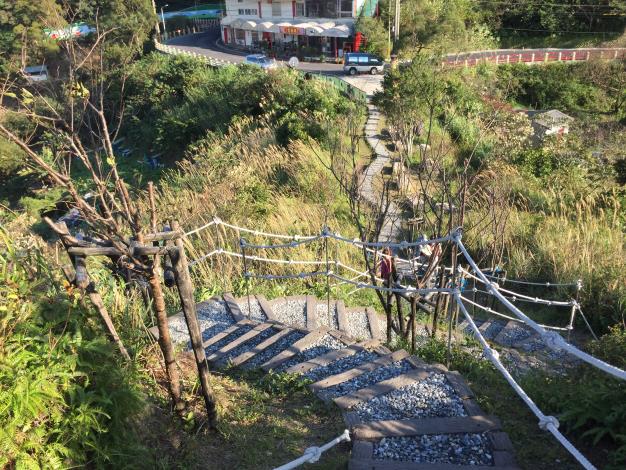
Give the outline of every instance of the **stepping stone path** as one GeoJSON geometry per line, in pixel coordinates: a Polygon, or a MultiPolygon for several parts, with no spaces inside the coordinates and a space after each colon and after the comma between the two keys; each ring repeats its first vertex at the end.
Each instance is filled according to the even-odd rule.
{"type": "MultiPolygon", "coordinates": [[[[270,301],[259,295],[236,299],[228,294],[198,304],[198,315],[208,362],[215,368],[236,367],[253,368],[298,374],[310,381],[309,388],[320,398],[339,407],[351,432],[352,446],[349,468],[353,470],[396,469],[517,469],[511,443],[496,417],[485,415],[477,403],[472,392],[458,372],[449,371],[439,363],[430,365],[402,350],[392,352],[382,344],[385,328],[385,319],[370,308],[346,308],[341,301],[335,301],[319,300],[312,296],[281,297],[270,301]]],[[[173,341],[189,347],[189,339],[182,312],[168,319],[173,341]]],[[[489,331],[496,339],[502,332],[489,331]]],[[[510,332],[506,338],[522,338],[510,332]]],[[[158,338],[158,331],[154,327],[150,332],[158,338]]]]}

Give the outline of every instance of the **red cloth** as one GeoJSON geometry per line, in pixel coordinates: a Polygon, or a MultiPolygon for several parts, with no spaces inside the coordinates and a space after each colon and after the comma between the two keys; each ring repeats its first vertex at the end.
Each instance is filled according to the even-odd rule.
{"type": "Polygon", "coordinates": [[[384,256],[383,257],[381,261],[381,276],[384,280],[388,280],[392,272],[392,260],[390,257],[384,256]]]}

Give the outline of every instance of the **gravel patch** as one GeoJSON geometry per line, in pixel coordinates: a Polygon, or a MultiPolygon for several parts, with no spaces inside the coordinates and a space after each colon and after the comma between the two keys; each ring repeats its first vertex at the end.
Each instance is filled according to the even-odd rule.
{"type": "Polygon", "coordinates": [[[346,333],[356,339],[368,339],[372,338],[369,326],[369,321],[367,315],[365,311],[353,312],[355,311],[346,313],[347,321],[348,324],[346,333]]]}
{"type": "Polygon", "coordinates": [[[359,366],[365,363],[370,362],[380,357],[379,355],[369,351],[360,351],[352,355],[347,356],[320,367],[310,370],[304,374],[305,377],[316,382],[332,375],[338,374],[359,366]]]}
{"type": "Polygon", "coordinates": [[[212,354],[220,349],[224,346],[235,340],[246,333],[252,330],[252,326],[248,325],[244,325],[239,328],[216,342],[205,348],[205,351],[208,356],[212,354]]]}
{"type": "Polygon", "coordinates": [[[238,346],[230,351],[222,357],[221,362],[228,362],[229,359],[232,359],[246,352],[251,350],[257,346],[271,336],[278,332],[273,328],[267,328],[249,340],[238,346]]]}
{"type": "Polygon", "coordinates": [[[306,328],[306,300],[286,300],[288,301],[278,302],[272,306],[272,307],[276,320],[282,323],[303,328],[306,328]]]}
{"type": "Polygon", "coordinates": [[[329,311],[326,301],[325,303],[317,303],[316,309],[317,319],[320,326],[325,326],[334,329],[338,330],[339,328],[338,319],[336,310],[336,306],[331,302],[331,307],[329,311]]]}
{"type": "Polygon", "coordinates": [[[498,343],[504,346],[512,346],[513,344],[528,338],[534,333],[530,330],[521,326],[515,326],[504,330],[502,335],[498,337],[498,343]]]}
{"type": "Polygon", "coordinates": [[[545,349],[547,346],[540,336],[536,336],[538,337],[533,338],[528,341],[523,343],[524,344],[519,345],[519,349],[529,353],[534,352],[545,349]]]}
{"type": "Polygon", "coordinates": [[[374,384],[397,376],[407,372],[414,367],[405,359],[386,366],[380,367],[372,371],[365,373],[345,382],[335,385],[324,390],[320,393],[320,397],[324,399],[330,399],[345,395],[374,384]]]}
{"type": "Polygon", "coordinates": [[[493,321],[484,331],[482,334],[486,339],[491,340],[496,337],[499,332],[505,327],[505,323],[497,321],[493,321]]]}
{"type": "Polygon", "coordinates": [[[307,347],[301,352],[290,358],[281,365],[277,367],[276,371],[283,371],[294,365],[304,362],[332,351],[342,349],[347,347],[344,343],[335,338],[331,334],[327,334],[307,347]]]}
{"type": "MultiPolygon", "coordinates": [[[[468,335],[474,335],[474,332],[471,326],[472,325],[467,324],[463,330],[464,333],[468,335]]],[[[474,322],[478,328],[484,323],[484,320],[473,318],[474,322]]]]}
{"type": "MultiPolygon", "coordinates": [[[[204,342],[224,330],[235,323],[234,319],[228,310],[224,301],[217,301],[213,300],[197,305],[197,311],[199,326],[202,333],[202,338],[204,342]]],[[[190,344],[188,329],[183,314],[182,316],[169,318],[169,327],[173,343],[186,343],[189,350],[190,344]]]]}
{"type": "Polygon", "coordinates": [[[486,433],[458,433],[456,434],[440,434],[404,437],[394,437],[384,438],[374,445],[374,459],[380,460],[387,459],[399,461],[409,461],[421,463],[465,465],[475,465],[494,466],[493,457],[491,452],[488,438],[486,433]]]}
{"type": "Polygon", "coordinates": [[[259,367],[270,359],[289,347],[297,341],[302,339],[306,334],[298,331],[293,331],[266,348],[266,349],[258,353],[245,363],[244,367],[249,369],[259,367]]]}
{"type": "Polygon", "coordinates": [[[249,305],[247,297],[242,297],[238,303],[241,313],[250,319],[255,321],[264,322],[267,318],[260,305],[259,301],[255,297],[251,296],[249,305]]]}
{"type": "Polygon", "coordinates": [[[428,417],[449,417],[466,416],[462,401],[458,396],[443,374],[434,373],[425,379],[397,389],[387,394],[378,396],[366,402],[362,402],[352,408],[364,422],[382,420],[397,420],[428,417]]]}

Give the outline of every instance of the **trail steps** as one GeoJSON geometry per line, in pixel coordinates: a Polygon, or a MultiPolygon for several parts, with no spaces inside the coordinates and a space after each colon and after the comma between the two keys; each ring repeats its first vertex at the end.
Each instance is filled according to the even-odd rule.
{"type": "MultiPolygon", "coordinates": [[[[345,308],[342,303],[333,301],[329,311],[328,303],[311,296],[284,297],[269,301],[258,295],[236,299],[228,294],[198,304],[198,317],[209,362],[216,368],[232,367],[257,368],[301,374],[311,381],[309,387],[319,398],[340,408],[353,438],[349,469],[460,469],[467,468],[516,469],[510,440],[502,431],[499,419],[484,414],[461,375],[438,364],[429,365],[404,350],[392,351],[382,345],[383,319],[372,310],[364,308],[345,308]],[[327,324],[341,326],[344,330],[333,328],[327,324]]],[[[189,343],[182,312],[169,318],[172,337],[176,343],[189,343]]],[[[151,333],[157,338],[159,332],[152,328],[151,333]]]]}

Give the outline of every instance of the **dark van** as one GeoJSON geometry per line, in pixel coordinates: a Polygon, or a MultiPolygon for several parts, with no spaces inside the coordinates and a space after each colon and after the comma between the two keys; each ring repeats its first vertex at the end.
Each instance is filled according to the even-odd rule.
{"type": "Polygon", "coordinates": [[[343,68],[345,72],[351,75],[355,75],[358,73],[369,73],[373,75],[378,73],[382,73],[384,69],[384,63],[381,58],[371,54],[365,53],[346,53],[344,56],[344,64],[343,68]]]}

